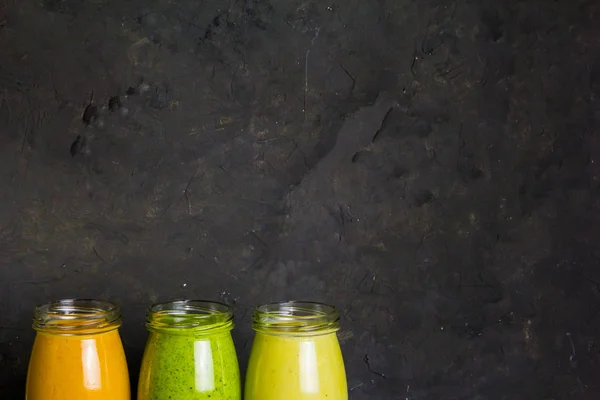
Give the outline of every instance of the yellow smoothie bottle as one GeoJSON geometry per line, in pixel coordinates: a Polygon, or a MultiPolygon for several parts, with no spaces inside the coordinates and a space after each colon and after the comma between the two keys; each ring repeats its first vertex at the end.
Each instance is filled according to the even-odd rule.
{"type": "Polygon", "coordinates": [[[118,307],[111,303],[95,300],[62,300],[38,306],[35,311],[34,328],[37,332],[29,365],[26,390],[26,400],[130,400],[130,392],[128,371],[125,356],[118,329],[121,324],[121,317],[118,307]]]}
{"type": "Polygon", "coordinates": [[[325,304],[306,302],[283,302],[263,305],[256,308],[253,318],[253,327],[256,333],[252,347],[245,384],[245,400],[347,400],[348,396],[345,370],[341,351],[336,333],[340,326],[340,317],[335,307],[325,304]]]}

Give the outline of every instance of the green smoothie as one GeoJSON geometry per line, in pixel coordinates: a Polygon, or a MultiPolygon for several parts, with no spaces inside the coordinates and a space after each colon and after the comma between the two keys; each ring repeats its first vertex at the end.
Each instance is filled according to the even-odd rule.
{"type": "Polygon", "coordinates": [[[143,358],[139,381],[138,400],[241,400],[241,387],[239,367],[234,344],[230,333],[231,325],[230,326],[200,331],[193,329],[151,329],[143,358]]]}

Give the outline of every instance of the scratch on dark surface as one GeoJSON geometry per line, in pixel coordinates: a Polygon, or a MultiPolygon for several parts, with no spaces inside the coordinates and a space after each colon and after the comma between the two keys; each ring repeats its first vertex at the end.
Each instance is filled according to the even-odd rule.
{"type": "Polygon", "coordinates": [[[253,199],[242,197],[241,200],[242,200],[255,203],[269,206],[275,209],[277,209],[277,207],[271,203],[260,200],[253,199]]]}
{"type": "Polygon", "coordinates": [[[358,296],[355,296],[355,297],[350,304],[346,309],[344,312],[343,317],[345,320],[346,318],[350,319],[348,316],[354,306],[354,304],[358,296]]]}
{"type": "Polygon", "coordinates": [[[480,327],[476,327],[466,323],[464,328],[468,334],[468,339],[474,339],[481,336],[485,333],[491,330],[507,324],[513,324],[512,317],[512,311],[500,317],[495,323],[486,326],[480,327]]]}
{"type": "Polygon", "coordinates": [[[70,153],[71,157],[75,157],[78,154],[82,153],[82,152],[85,148],[85,147],[87,140],[86,138],[78,134],[75,140],[71,145],[70,148],[70,153]]]}
{"type": "MultiPolygon", "coordinates": [[[[577,356],[574,341],[573,342],[572,336],[570,332],[567,332],[566,335],[568,337],[571,348],[571,353],[569,357],[569,361],[571,366],[575,371],[577,368],[577,356]]],[[[584,393],[584,386],[582,382],[581,381],[579,374],[577,373],[576,375],[578,384],[581,392],[584,393]]]]}
{"type": "MultiPolygon", "coordinates": [[[[192,207],[188,192],[191,185],[193,181],[197,174],[199,166],[195,169],[195,170],[191,177],[190,177],[186,186],[183,192],[183,194],[187,202],[188,208],[188,215],[192,215],[192,207]]],[[[205,172],[200,179],[202,181],[205,175],[205,172]]]]}
{"type": "Polygon", "coordinates": [[[379,376],[384,379],[386,379],[386,378],[385,374],[376,371],[372,369],[370,362],[370,359],[368,354],[365,354],[364,359],[363,358],[365,365],[366,363],[369,372],[375,375],[379,376]]]}
{"type": "Polygon", "coordinates": [[[444,42],[442,38],[440,42],[432,47],[425,48],[425,45],[428,39],[429,33],[429,29],[431,25],[431,21],[427,24],[426,31],[421,46],[422,55],[425,56],[425,55],[429,56],[433,55],[435,51],[439,48],[444,45],[444,42]]]}
{"type": "Polygon", "coordinates": [[[120,242],[125,245],[129,244],[129,238],[125,233],[120,230],[114,229],[114,227],[108,227],[102,224],[92,222],[85,225],[85,229],[90,229],[94,230],[98,232],[107,240],[115,240],[120,242]]]}
{"type": "Polygon", "coordinates": [[[30,118],[27,118],[25,122],[25,124],[22,142],[21,146],[21,150],[20,152],[22,156],[23,154],[26,146],[25,146],[29,136],[31,127],[30,126],[30,118]]]}
{"type": "Polygon", "coordinates": [[[96,248],[97,247],[93,247],[93,251],[94,253],[98,258],[99,259],[103,262],[106,262],[104,258],[99,254],[96,248]]]}
{"type": "Polygon", "coordinates": [[[250,230],[246,230],[246,232],[252,236],[257,240],[266,248],[269,246],[254,232],[250,230]]]}
{"type": "Polygon", "coordinates": [[[208,257],[205,255],[201,253],[194,253],[196,254],[203,259],[207,261],[216,266],[218,266],[218,264],[217,260],[213,257],[208,257]]]}
{"type": "MultiPolygon", "coordinates": [[[[377,278],[376,274],[373,274],[371,287],[370,292],[371,294],[375,292],[375,288],[377,283],[377,278]]],[[[377,307],[377,305],[374,306],[377,307]]]]}
{"type": "Polygon", "coordinates": [[[304,167],[308,170],[309,170],[308,159],[307,161],[307,156],[304,151],[300,148],[297,142],[293,139],[289,139],[294,145],[293,149],[291,150],[286,159],[287,162],[290,159],[296,150],[297,151],[302,155],[304,167]]]}
{"type": "Polygon", "coordinates": [[[431,335],[432,334],[427,334],[429,335],[424,336],[415,347],[416,351],[417,350],[426,342],[430,339],[431,335]]]}
{"type": "Polygon", "coordinates": [[[345,232],[346,222],[352,222],[351,219],[347,221],[343,206],[339,202],[336,206],[326,207],[327,210],[332,218],[335,222],[338,228],[338,243],[341,243],[344,238],[345,232]]]}
{"type": "Polygon", "coordinates": [[[52,84],[53,87],[54,99],[56,101],[58,110],[59,111],[63,110],[69,102],[65,100],[61,100],[61,97],[56,86],[52,73],[50,73],[50,80],[52,84]]]}
{"type": "Polygon", "coordinates": [[[232,273],[227,273],[227,275],[231,277],[237,281],[239,281],[240,280],[238,276],[232,273]]]}
{"type": "Polygon", "coordinates": [[[460,125],[458,133],[458,150],[457,155],[459,159],[461,156],[462,150],[465,146],[466,144],[464,140],[463,139],[463,122],[461,122],[460,125]]]}
{"type": "Polygon", "coordinates": [[[341,243],[343,239],[345,231],[345,224],[346,226],[345,220],[344,211],[341,205],[339,204],[338,203],[339,216],[341,227],[339,237],[339,241],[337,242],[341,243]]]}
{"type": "Polygon", "coordinates": [[[455,66],[447,69],[447,70],[442,72],[438,71],[438,76],[440,77],[444,77],[453,73],[454,72],[459,70],[466,65],[466,61],[463,61],[461,62],[455,66]]]}
{"type": "Polygon", "coordinates": [[[247,70],[247,66],[245,57],[242,51],[236,46],[234,46],[233,49],[240,57],[242,61],[242,67],[245,72],[247,70]]]}
{"type": "Polygon", "coordinates": [[[235,95],[234,85],[234,82],[238,71],[236,68],[236,70],[232,75],[229,86],[230,88],[230,94],[233,99],[235,95]]]}
{"type": "Polygon", "coordinates": [[[39,280],[32,280],[16,282],[18,284],[27,284],[34,285],[47,284],[57,282],[62,280],[66,278],[68,274],[64,273],[62,275],[57,277],[39,280]]]}
{"type": "Polygon", "coordinates": [[[373,136],[372,141],[373,142],[375,142],[379,135],[389,126],[393,109],[395,108],[391,107],[390,107],[386,113],[382,121],[380,126],[373,136]]]}
{"type": "Polygon", "coordinates": [[[365,272],[364,276],[362,278],[359,282],[356,287],[356,289],[359,289],[360,287],[363,283],[369,274],[369,272],[365,272]]]}
{"type": "MultiPolygon", "coordinates": [[[[261,252],[261,253],[251,264],[248,269],[254,269],[254,267],[258,266],[259,263],[264,260],[268,253],[266,249],[261,252]]],[[[247,269],[243,269],[244,272],[247,269]]]]}
{"type": "Polygon", "coordinates": [[[416,76],[416,70],[415,72],[416,63],[419,59],[418,53],[419,54],[417,47],[417,43],[415,41],[414,46],[414,48],[412,58],[412,62],[410,67],[411,73],[414,75],[412,76],[416,76]]]}
{"type": "Polygon", "coordinates": [[[567,332],[566,335],[568,337],[570,345],[571,345],[571,353],[569,357],[569,361],[573,364],[574,363],[576,363],[576,357],[577,359],[576,353],[575,346],[570,332],[567,332]]]}
{"type": "MultiPolygon", "coordinates": [[[[444,373],[446,373],[455,365],[455,361],[453,359],[451,362],[447,364],[444,368],[444,373]]],[[[457,356],[462,356],[468,349],[468,347],[464,347],[460,352],[458,352],[457,356]]],[[[502,352],[504,352],[503,349],[502,352]]]]}
{"type": "Polygon", "coordinates": [[[89,104],[85,109],[82,118],[82,120],[86,126],[88,126],[96,120],[98,113],[98,111],[97,106],[93,105],[94,104],[89,104]]]}
{"type": "Polygon", "coordinates": [[[11,124],[13,120],[12,117],[12,109],[11,109],[7,95],[8,90],[6,88],[3,92],[2,98],[0,100],[0,106],[4,106],[6,109],[8,113],[8,123],[11,124]]]}
{"type": "Polygon", "coordinates": [[[427,40],[428,35],[430,26],[431,25],[431,21],[428,21],[426,28],[425,34],[423,39],[421,43],[421,50],[422,54],[426,54],[428,53],[425,49],[425,44],[427,40]]]}
{"type": "Polygon", "coordinates": [[[341,62],[339,62],[339,64],[342,69],[345,73],[352,81],[352,83],[348,96],[349,97],[351,96],[355,88],[356,84],[356,80],[354,76],[347,70],[341,62]]]}
{"type": "MultiPolygon", "coordinates": [[[[422,248],[423,244],[427,241],[431,234],[432,230],[432,226],[430,225],[428,228],[427,232],[422,235],[415,251],[417,252],[422,248]]],[[[428,201],[423,201],[425,202],[417,202],[417,205],[420,206],[428,201]]]]}
{"type": "Polygon", "coordinates": [[[22,331],[29,331],[29,328],[24,328],[12,326],[8,326],[2,325],[0,328],[2,330],[22,331]]]}
{"type": "Polygon", "coordinates": [[[309,57],[310,49],[307,49],[305,56],[305,81],[304,90],[303,107],[304,119],[306,122],[307,118],[307,106],[308,84],[308,61],[309,57]]]}
{"type": "Polygon", "coordinates": [[[88,126],[96,120],[98,116],[98,108],[94,103],[94,92],[92,91],[90,96],[90,100],[88,104],[85,108],[82,117],[82,122],[87,126],[88,126]]]}

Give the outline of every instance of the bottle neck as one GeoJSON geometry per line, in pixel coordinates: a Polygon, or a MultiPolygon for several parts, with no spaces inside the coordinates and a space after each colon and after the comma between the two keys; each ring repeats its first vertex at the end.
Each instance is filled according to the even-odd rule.
{"type": "Polygon", "coordinates": [[[287,302],[273,303],[262,305],[256,308],[253,317],[253,327],[256,332],[269,335],[288,336],[315,336],[331,334],[337,332],[340,327],[340,317],[339,313],[335,307],[330,305],[320,303],[291,301],[287,302]]]}
{"type": "Polygon", "coordinates": [[[91,335],[105,333],[117,329],[121,326],[121,316],[119,308],[114,304],[106,301],[85,299],[67,299],[36,306],[33,327],[37,332],[56,335],[91,335]]]}
{"type": "Polygon", "coordinates": [[[147,314],[147,327],[150,332],[159,333],[164,333],[176,335],[189,335],[193,336],[204,335],[210,335],[228,332],[232,330],[234,325],[233,318],[233,313],[230,307],[221,303],[196,300],[185,300],[156,304],[151,307],[147,314]]]}

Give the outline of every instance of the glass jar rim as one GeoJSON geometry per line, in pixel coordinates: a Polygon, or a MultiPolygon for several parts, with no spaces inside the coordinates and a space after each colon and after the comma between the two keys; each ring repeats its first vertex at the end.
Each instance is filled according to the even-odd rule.
{"type": "Polygon", "coordinates": [[[340,327],[340,314],[336,307],[328,304],[315,302],[299,301],[287,301],[264,304],[256,307],[253,316],[253,329],[258,332],[288,335],[318,335],[336,332],[340,327]]]}
{"type": "Polygon", "coordinates": [[[199,300],[177,300],[152,305],[147,312],[147,321],[146,325],[149,331],[167,331],[173,333],[178,333],[192,332],[196,334],[212,332],[216,330],[229,330],[233,329],[233,312],[231,307],[223,303],[211,301],[199,300]]]}
{"type": "Polygon", "coordinates": [[[88,299],[63,299],[39,305],[35,309],[34,313],[33,328],[37,331],[60,334],[70,335],[100,333],[116,329],[121,326],[121,315],[119,307],[114,303],[102,300],[88,299]]]}

